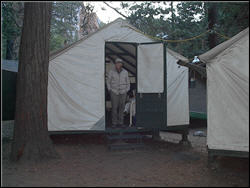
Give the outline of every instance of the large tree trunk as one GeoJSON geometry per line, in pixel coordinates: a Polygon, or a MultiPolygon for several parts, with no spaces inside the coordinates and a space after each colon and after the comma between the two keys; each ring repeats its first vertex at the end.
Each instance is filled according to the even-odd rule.
{"type": "MultiPolygon", "coordinates": [[[[216,3],[210,3],[208,6],[208,29],[209,29],[213,30],[216,23],[216,15],[217,17],[216,3]]],[[[214,48],[217,44],[217,41],[216,34],[212,32],[213,33],[209,33],[208,39],[209,43],[209,49],[210,49],[214,48]]]]}
{"type": "Polygon", "coordinates": [[[48,134],[47,121],[47,96],[48,74],[49,52],[49,42],[51,10],[51,3],[30,3],[25,3],[23,27],[19,55],[19,66],[17,78],[17,86],[16,107],[15,118],[14,139],[12,144],[11,159],[15,161],[20,160],[18,159],[35,161],[45,159],[57,157],[57,155],[48,134]]]}

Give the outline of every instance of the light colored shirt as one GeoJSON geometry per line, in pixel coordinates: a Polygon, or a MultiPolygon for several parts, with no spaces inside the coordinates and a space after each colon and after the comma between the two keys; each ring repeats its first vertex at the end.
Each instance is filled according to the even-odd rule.
{"type": "Polygon", "coordinates": [[[130,99],[128,103],[126,103],[125,107],[124,112],[126,112],[130,114],[130,122],[129,126],[131,127],[132,123],[132,117],[135,117],[136,113],[136,103],[135,98],[131,98],[133,99],[130,99]]]}
{"type": "Polygon", "coordinates": [[[128,92],[130,88],[130,82],[129,78],[128,73],[125,69],[122,68],[121,72],[119,74],[118,71],[115,69],[111,69],[108,75],[107,82],[107,88],[110,92],[110,90],[116,94],[124,94],[128,92]]]}
{"type": "Polygon", "coordinates": [[[135,98],[131,98],[129,101],[129,102],[126,103],[124,111],[125,112],[132,114],[132,116],[135,116],[136,112],[136,108],[135,104],[136,106],[135,98]]]}

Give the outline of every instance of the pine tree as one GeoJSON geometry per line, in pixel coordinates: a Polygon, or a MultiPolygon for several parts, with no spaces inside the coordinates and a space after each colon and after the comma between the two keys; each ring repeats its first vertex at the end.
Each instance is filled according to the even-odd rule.
{"type": "Polygon", "coordinates": [[[20,159],[25,160],[34,161],[51,158],[57,156],[50,139],[48,135],[47,120],[47,95],[48,75],[49,53],[49,37],[51,13],[51,3],[32,2],[34,3],[25,2],[24,9],[24,16],[20,48],[18,73],[17,78],[17,85],[16,106],[14,130],[14,139],[12,144],[11,157],[12,160],[16,161],[20,159]]]}

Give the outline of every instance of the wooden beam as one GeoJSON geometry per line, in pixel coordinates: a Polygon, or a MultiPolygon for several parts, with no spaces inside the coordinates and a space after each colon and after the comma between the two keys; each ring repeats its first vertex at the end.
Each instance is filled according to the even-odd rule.
{"type": "MultiPolygon", "coordinates": [[[[118,57],[133,67],[136,68],[136,65],[133,64],[127,60],[123,57],[119,55],[117,55],[118,57]]],[[[107,49],[113,53],[115,53],[115,51],[106,46],[107,49]]]]}
{"type": "Polygon", "coordinates": [[[131,53],[122,47],[117,43],[114,43],[115,46],[119,49],[126,53],[131,57],[136,60],[136,56],[131,53]]]}
{"type": "Polygon", "coordinates": [[[117,55],[126,56],[130,56],[126,53],[116,53],[108,52],[106,53],[107,57],[109,55],[117,55]]]}
{"type": "Polygon", "coordinates": [[[204,77],[206,78],[206,68],[204,68],[204,67],[189,63],[184,62],[179,60],[177,63],[180,65],[185,66],[199,73],[204,77]]]}

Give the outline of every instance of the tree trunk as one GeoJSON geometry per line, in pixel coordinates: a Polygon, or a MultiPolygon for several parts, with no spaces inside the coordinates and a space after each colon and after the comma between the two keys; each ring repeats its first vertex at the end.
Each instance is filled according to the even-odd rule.
{"type": "MultiPolygon", "coordinates": [[[[216,3],[211,3],[210,5],[209,3],[208,10],[208,29],[209,29],[213,30],[216,23],[216,15],[217,17],[216,12],[217,14],[216,7],[216,3]]],[[[212,32],[213,33],[209,33],[208,39],[209,43],[209,49],[211,49],[215,47],[217,43],[217,41],[216,34],[212,32]]]]}
{"type": "Polygon", "coordinates": [[[12,160],[16,161],[20,159],[32,161],[38,161],[45,159],[57,157],[57,154],[54,149],[48,134],[47,121],[47,96],[48,74],[49,52],[50,23],[51,13],[51,3],[31,2],[33,3],[26,2],[24,10],[24,17],[21,40],[19,54],[19,65],[17,79],[17,85],[16,108],[15,116],[14,139],[12,144],[11,157],[12,160]]]}

